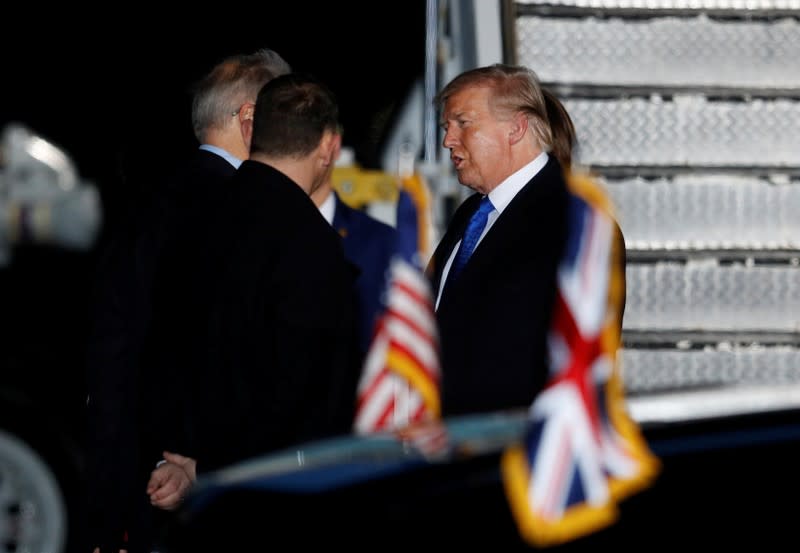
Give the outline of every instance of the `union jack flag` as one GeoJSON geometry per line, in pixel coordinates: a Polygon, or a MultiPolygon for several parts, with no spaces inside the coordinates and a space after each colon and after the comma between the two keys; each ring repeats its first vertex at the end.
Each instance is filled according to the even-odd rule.
{"type": "Polygon", "coordinates": [[[388,430],[399,430],[412,423],[438,419],[440,415],[439,381],[440,377],[438,335],[430,286],[422,271],[418,245],[417,209],[409,195],[402,190],[398,200],[398,247],[390,267],[383,314],[379,317],[370,347],[366,356],[358,389],[357,408],[354,429],[359,434],[388,430]]]}
{"type": "Polygon", "coordinates": [[[627,415],[617,363],[617,351],[620,339],[624,268],[614,261],[615,248],[621,245],[614,240],[615,225],[604,197],[590,180],[572,177],[570,182],[572,193],[568,212],[569,234],[566,250],[558,271],[558,292],[548,344],[550,359],[550,378],[547,386],[537,397],[530,408],[528,428],[522,442],[507,449],[502,458],[503,482],[521,536],[536,547],[554,545],[578,538],[612,524],[618,516],[617,502],[649,485],[659,469],[659,462],[650,452],[635,422],[627,415]]]}

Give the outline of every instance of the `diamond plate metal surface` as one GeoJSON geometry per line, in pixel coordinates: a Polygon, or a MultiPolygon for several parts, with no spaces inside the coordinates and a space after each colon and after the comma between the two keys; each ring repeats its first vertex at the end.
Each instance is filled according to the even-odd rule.
{"type": "Polygon", "coordinates": [[[753,249],[800,249],[800,182],[774,183],[765,178],[736,175],[680,175],[675,177],[650,180],[635,178],[603,181],[604,186],[615,205],[617,218],[629,249],[753,249]]]}
{"type": "Polygon", "coordinates": [[[800,266],[749,266],[742,264],[720,266],[714,259],[684,263],[662,262],[651,264],[629,264],[626,270],[627,286],[626,306],[622,328],[636,330],[690,330],[694,331],[715,330],[800,331],[800,266]]]}
{"type": "Polygon", "coordinates": [[[519,38],[517,55],[519,63],[533,68],[544,82],[575,83],[621,86],[631,85],[676,86],[717,86],[724,83],[727,87],[778,88],[800,87],[800,20],[786,18],[775,21],[714,20],[703,15],[690,18],[668,17],[642,20],[604,19],[595,18],[521,17],[517,19],[516,31],[519,38]]]}
{"type": "Polygon", "coordinates": [[[789,347],[734,347],[720,346],[699,351],[622,349],[621,371],[626,390],[630,393],[650,393],[668,390],[727,386],[737,384],[779,384],[800,383],[800,349],[789,347]]]}
{"type": "Polygon", "coordinates": [[[575,124],[578,136],[578,160],[585,165],[636,165],[748,167],[755,165],[782,167],[800,167],[800,101],[784,100],[755,100],[750,102],[710,101],[701,96],[685,96],[666,101],[655,98],[638,98],[601,100],[569,99],[564,102],[575,124]]]}

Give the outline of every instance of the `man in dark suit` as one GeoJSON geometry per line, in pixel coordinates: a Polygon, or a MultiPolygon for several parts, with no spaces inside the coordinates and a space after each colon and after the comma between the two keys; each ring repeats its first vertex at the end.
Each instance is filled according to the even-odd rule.
{"type": "MultiPolygon", "coordinates": [[[[197,472],[208,471],[304,441],[351,431],[359,372],[355,330],[354,267],[346,260],[337,234],[326,222],[308,196],[330,177],[339,143],[337,106],[329,90],[310,77],[288,74],[270,81],[259,93],[253,123],[250,156],[226,185],[217,216],[202,247],[179,242],[164,257],[163,274],[156,295],[156,311],[143,365],[151,405],[145,411],[158,414],[158,407],[169,408],[168,417],[154,416],[146,426],[150,451],[179,451],[197,472]]],[[[165,497],[157,487],[150,496],[158,504],[165,497]]]]}
{"type": "Polygon", "coordinates": [[[178,172],[164,181],[145,205],[138,205],[133,218],[116,228],[98,266],[92,313],[92,327],[87,352],[87,382],[89,387],[86,478],[88,510],[87,550],[116,552],[124,548],[131,553],[150,550],[153,511],[145,490],[145,483],[161,458],[161,451],[154,456],[144,454],[137,439],[142,422],[137,404],[139,385],[139,357],[151,320],[154,282],[161,250],[186,228],[197,228],[197,222],[208,220],[214,212],[220,189],[247,155],[254,103],[261,86],[273,77],[290,71],[289,65],[274,51],[263,49],[252,54],[231,57],[218,64],[198,83],[193,97],[192,122],[200,147],[178,172]]]}
{"type": "Polygon", "coordinates": [[[555,158],[547,154],[553,140],[541,88],[535,74],[527,68],[497,64],[464,72],[444,87],[437,97],[445,134],[442,144],[448,149],[460,183],[476,191],[457,209],[427,268],[435,290],[442,352],[442,409],[445,416],[449,415],[528,407],[545,382],[548,374],[547,336],[556,295],[556,269],[565,246],[568,194],[562,170],[555,158]]]}
{"type": "Polygon", "coordinates": [[[333,188],[329,179],[311,196],[323,216],[341,237],[345,255],[359,270],[356,286],[358,303],[358,325],[359,343],[362,353],[367,351],[373,336],[376,321],[382,309],[382,298],[386,285],[386,276],[392,256],[397,248],[397,233],[395,228],[372,217],[366,213],[344,203],[333,188]]]}

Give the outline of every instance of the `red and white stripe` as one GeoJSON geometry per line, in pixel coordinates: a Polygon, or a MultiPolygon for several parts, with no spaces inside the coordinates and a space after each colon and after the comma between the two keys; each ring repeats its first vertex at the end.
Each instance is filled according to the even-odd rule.
{"type": "Polygon", "coordinates": [[[365,361],[358,389],[358,402],[354,431],[363,433],[398,429],[431,415],[438,416],[426,393],[420,387],[438,392],[440,373],[438,349],[438,337],[430,286],[421,271],[402,259],[396,257],[390,268],[391,276],[386,299],[386,309],[377,324],[376,331],[365,361]]]}

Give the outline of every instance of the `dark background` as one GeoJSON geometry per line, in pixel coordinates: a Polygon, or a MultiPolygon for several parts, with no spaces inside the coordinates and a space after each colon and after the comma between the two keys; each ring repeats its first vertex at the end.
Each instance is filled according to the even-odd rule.
{"type": "Polygon", "coordinates": [[[105,201],[124,202],[131,191],[124,189],[133,170],[164,171],[196,146],[190,123],[190,85],[225,56],[268,47],[277,51],[298,71],[311,73],[327,82],[339,97],[346,143],[355,147],[358,161],[367,167],[377,167],[377,152],[393,111],[402,102],[411,84],[424,73],[425,1],[413,0],[396,4],[390,11],[379,3],[353,0],[340,2],[267,2],[247,8],[220,3],[210,5],[206,13],[165,14],[153,8],[115,7],[115,13],[25,13],[8,22],[7,28],[19,25],[17,37],[4,32],[2,101],[0,105],[0,127],[17,120],[66,150],[77,164],[80,175],[100,186],[105,201]]]}
{"type": "MultiPolygon", "coordinates": [[[[161,177],[197,147],[190,122],[190,86],[224,57],[265,47],[276,50],[298,71],[314,74],[329,84],[339,98],[345,143],[355,148],[358,163],[377,169],[380,147],[390,122],[414,82],[424,76],[425,32],[425,1],[411,0],[396,4],[390,13],[379,3],[352,0],[341,2],[267,2],[246,7],[217,2],[200,15],[196,6],[184,13],[127,5],[116,5],[97,12],[59,11],[17,4],[17,17],[4,19],[7,32],[0,37],[2,82],[0,89],[0,129],[16,121],[65,150],[75,163],[82,179],[98,186],[104,205],[102,238],[135,205],[141,188],[161,177]]],[[[0,360],[5,377],[44,355],[49,365],[75,359],[75,349],[83,346],[85,308],[96,250],[88,254],[40,247],[16,247],[11,267],[0,268],[0,360]],[[54,340],[69,353],[52,346],[54,340]]]]}

